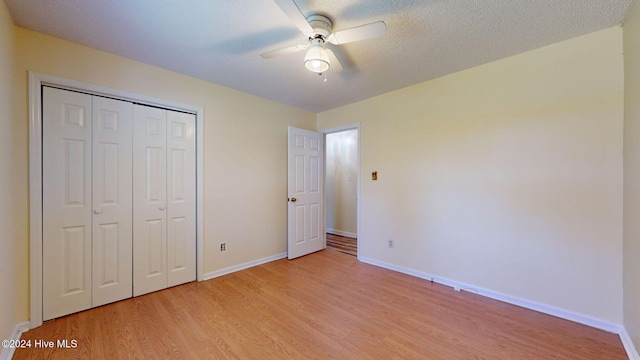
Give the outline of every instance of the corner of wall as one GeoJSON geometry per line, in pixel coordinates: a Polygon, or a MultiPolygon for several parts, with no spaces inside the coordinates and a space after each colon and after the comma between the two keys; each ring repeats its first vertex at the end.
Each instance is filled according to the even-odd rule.
{"type": "Polygon", "coordinates": [[[635,346],[634,351],[640,347],[640,281],[640,264],[637,260],[637,255],[640,250],[640,225],[637,220],[640,216],[640,145],[638,141],[640,137],[640,76],[640,6],[637,1],[632,3],[623,25],[624,75],[625,90],[624,111],[624,156],[623,227],[623,316],[626,338],[625,347],[635,346]]]}

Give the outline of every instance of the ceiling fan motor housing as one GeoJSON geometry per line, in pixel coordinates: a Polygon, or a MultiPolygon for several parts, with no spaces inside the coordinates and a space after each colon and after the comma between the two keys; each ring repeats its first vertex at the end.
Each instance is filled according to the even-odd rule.
{"type": "Polygon", "coordinates": [[[323,39],[331,34],[332,22],[328,17],[321,15],[311,15],[306,18],[309,23],[313,29],[317,38],[319,34],[323,39]]]}

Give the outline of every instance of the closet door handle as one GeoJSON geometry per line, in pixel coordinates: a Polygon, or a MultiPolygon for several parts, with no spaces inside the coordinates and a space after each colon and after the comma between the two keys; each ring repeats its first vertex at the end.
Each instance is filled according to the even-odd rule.
{"type": "Polygon", "coordinates": [[[160,206],[159,209],[161,211],[163,211],[167,208],[164,206],[160,206]]]}
{"type": "Polygon", "coordinates": [[[102,209],[100,208],[95,208],[93,212],[97,215],[97,214],[101,214],[102,213],[102,209]]]}

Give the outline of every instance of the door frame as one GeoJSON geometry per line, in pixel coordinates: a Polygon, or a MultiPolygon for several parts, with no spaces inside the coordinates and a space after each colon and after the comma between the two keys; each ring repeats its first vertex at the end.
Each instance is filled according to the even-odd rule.
{"type": "Polygon", "coordinates": [[[30,320],[29,325],[31,329],[42,325],[43,319],[43,293],[42,258],[43,254],[42,189],[42,86],[47,85],[63,89],[122,100],[140,104],[195,114],[196,118],[196,273],[197,281],[204,281],[204,270],[203,261],[204,257],[203,196],[203,135],[204,109],[201,107],[148,96],[126,91],[91,84],[45,74],[29,71],[29,203],[30,285],[30,320]]]}
{"type": "MultiPolygon", "coordinates": [[[[324,136],[324,156],[325,178],[326,176],[326,162],[327,156],[326,135],[328,134],[337,133],[349,130],[357,130],[357,143],[356,147],[357,151],[357,160],[356,205],[357,216],[356,220],[357,250],[357,259],[360,260],[361,255],[361,222],[360,218],[361,212],[361,166],[361,160],[360,156],[361,150],[361,123],[355,123],[347,125],[331,128],[319,130],[324,136]]],[[[326,178],[324,184],[325,188],[324,195],[324,220],[325,234],[326,232],[326,208],[327,210],[326,201],[326,178]]]]}

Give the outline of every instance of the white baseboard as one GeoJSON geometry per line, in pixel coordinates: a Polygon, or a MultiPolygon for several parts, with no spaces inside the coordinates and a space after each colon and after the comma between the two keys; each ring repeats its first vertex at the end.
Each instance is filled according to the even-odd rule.
{"type": "Polygon", "coordinates": [[[326,233],[334,234],[336,235],[348,237],[357,238],[357,235],[358,234],[349,232],[338,230],[326,228],[326,233]]]}
{"type": "Polygon", "coordinates": [[[637,351],[629,335],[626,330],[626,329],[623,328],[621,332],[619,334],[621,341],[630,360],[640,360],[640,356],[637,351]]]}
{"type": "Polygon", "coordinates": [[[487,297],[554,316],[572,321],[603,330],[613,333],[621,334],[625,328],[622,325],[606,321],[582,314],[575,313],[570,311],[512,296],[486,289],[444,278],[439,277],[426,273],[373,259],[360,257],[359,260],[365,263],[385,268],[428,280],[451,287],[458,291],[461,290],[475,293],[487,297]]]}
{"type": "MultiPolygon", "coordinates": [[[[30,328],[30,324],[27,320],[27,322],[23,322],[16,324],[10,336],[7,340],[17,341],[21,338],[21,334],[29,330],[30,328]]],[[[16,349],[11,347],[6,347],[8,348],[3,348],[0,354],[0,360],[11,360],[16,349]]],[[[6,339],[1,339],[4,340],[6,339]]]]}
{"type": "Polygon", "coordinates": [[[207,280],[235,272],[256,266],[260,265],[287,257],[287,253],[283,253],[259,259],[241,264],[225,268],[204,274],[203,280],[207,280]]]}

